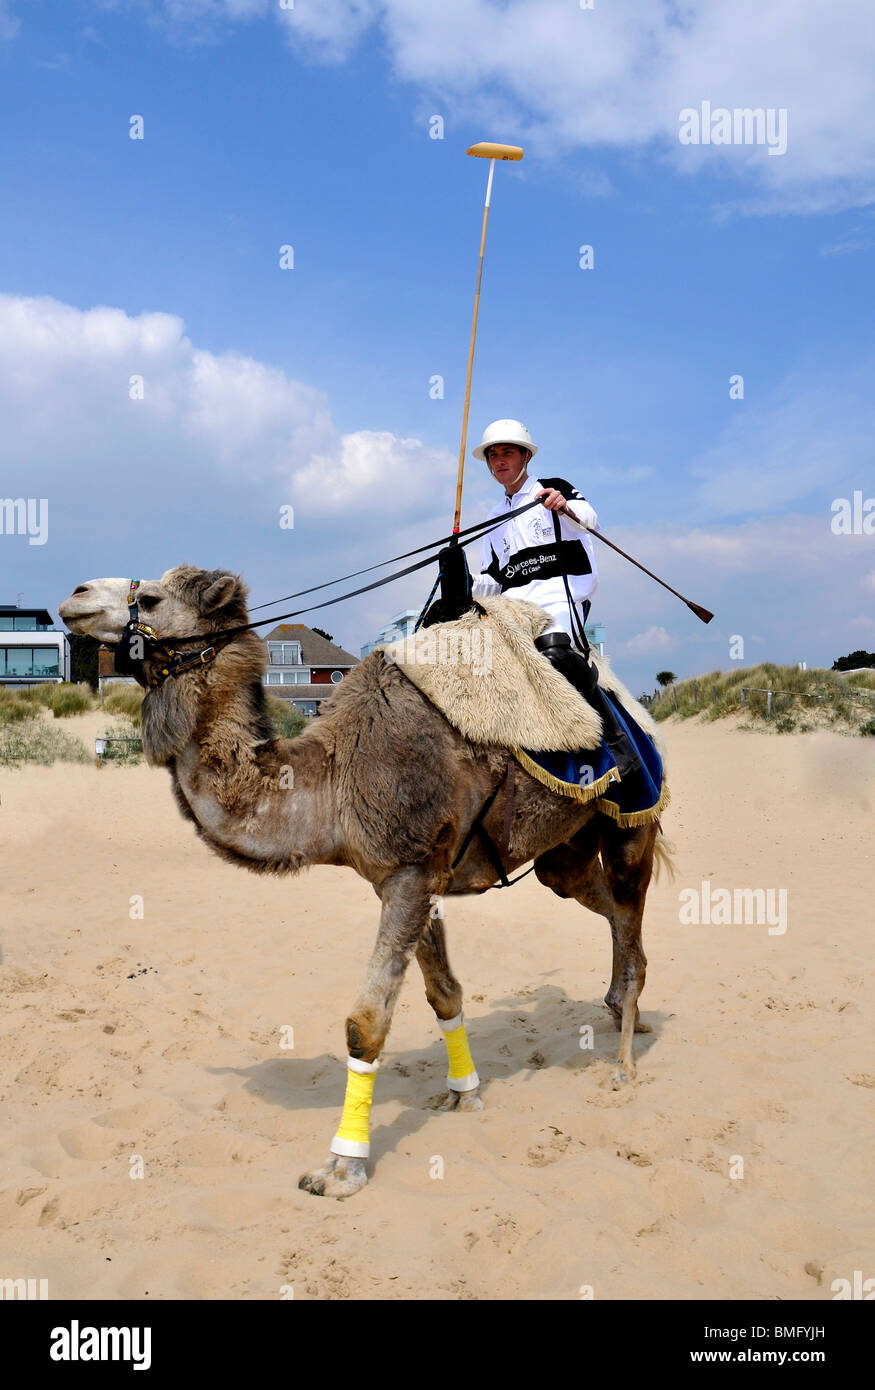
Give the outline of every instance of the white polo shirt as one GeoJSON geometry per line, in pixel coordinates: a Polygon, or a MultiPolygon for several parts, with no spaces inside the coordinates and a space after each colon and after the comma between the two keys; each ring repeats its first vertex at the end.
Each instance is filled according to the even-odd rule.
{"type": "Polygon", "coordinates": [[[473,577],[473,596],[501,595],[533,602],[551,614],[554,623],[546,630],[572,632],[568,599],[562,575],[566,574],[578,621],[582,624],[581,603],[593,595],[599,583],[593,541],[583,527],[598,528],[596,513],[577,490],[563,479],[529,477],[511,498],[505,494],[489,514],[489,520],[505,515],[533,501],[537,493],[548,487],[556,488],[571,504],[583,525],[577,525],[564,515],[559,517],[560,538],[558,552],[553,518],[556,514],[541,506],[531,508],[526,514],[492,530],[483,537],[481,574],[473,577]]]}

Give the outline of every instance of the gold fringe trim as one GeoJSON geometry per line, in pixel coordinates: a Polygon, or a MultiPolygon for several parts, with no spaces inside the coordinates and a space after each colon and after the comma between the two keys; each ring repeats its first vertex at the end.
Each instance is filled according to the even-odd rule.
{"type": "Polygon", "coordinates": [[[594,800],[614,782],[621,780],[616,768],[612,768],[598,780],[586,786],[564,782],[539,765],[522,748],[512,748],[511,753],[522,768],[553,792],[584,803],[594,800]]]}
{"type": "Polygon", "coordinates": [[[598,809],[615,821],[620,828],[631,828],[654,823],[671,800],[668,784],[663,780],[662,790],[658,801],[653,807],[633,812],[621,812],[615,803],[602,798],[598,803],[598,809]]]}
{"type": "Polygon", "coordinates": [[[602,793],[614,782],[620,783],[621,779],[615,767],[587,787],[563,782],[538,764],[522,748],[514,748],[510,751],[522,768],[553,792],[584,803],[598,799],[598,809],[616,822],[620,828],[632,828],[653,823],[668,805],[671,799],[668,786],[664,778],[660,796],[655,806],[632,812],[622,812],[615,803],[602,797],[602,793]]]}

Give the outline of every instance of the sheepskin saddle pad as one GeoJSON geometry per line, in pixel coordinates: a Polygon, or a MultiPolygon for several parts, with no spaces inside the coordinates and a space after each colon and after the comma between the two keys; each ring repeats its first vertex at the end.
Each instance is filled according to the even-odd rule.
{"type": "MultiPolygon", "coordinates": [[[[601,747],[602,718],[534,645],[534,641],[552,622],[546,611],[526,601],[498,597],[478,599],[486,614],[472,610],[455,621],[434,625],[384,647],[384,652],[464,737],[475,743],[539,751],[570,752],[601,747]]],[[[615,697],[662,752],[656,728],[650,716],[612,672],[605,657],[597,659],[600,687],[615,697]]]]}

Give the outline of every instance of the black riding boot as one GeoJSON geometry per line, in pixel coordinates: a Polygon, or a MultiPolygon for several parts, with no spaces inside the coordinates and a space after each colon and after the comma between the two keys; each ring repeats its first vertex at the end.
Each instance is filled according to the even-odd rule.
{"type": "Polygon", "coordinates": [[[617,722],[613,712],[598,684],[598,669],[592,659],[588,660],[572,646],[569,636],[563,632],[552,632],[535,639],[535,645],[551,663],[583,696],[602,719],[603,738],[614,758],[622,780],[630,779],[641,768],[637,753],[629,739],[617,722]]]}

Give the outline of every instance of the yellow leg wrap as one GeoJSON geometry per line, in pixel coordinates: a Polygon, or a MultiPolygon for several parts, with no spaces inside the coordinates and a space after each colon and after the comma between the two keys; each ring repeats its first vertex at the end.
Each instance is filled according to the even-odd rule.
{"type": "Polygon", "coordinates": [[[343,1110],[340,1125],[330,1147],[331,1152],[342,1156],[367,1158],[370,1152],[369,1135],[369,1120],[378,1063],[368,1064],[348,1057],[347,1083],[343,1110]]]}
{"type": "Polygon", "coordinates": [[[448,1070],[447,1083],[449,1089],[462,1092],[475,1089],[479,1084],[479,1077],[475,1069],[461,1013],[455,1020],[437,1020],[443,1032],[448,1055],[449,1066],[448,1070]]]}

